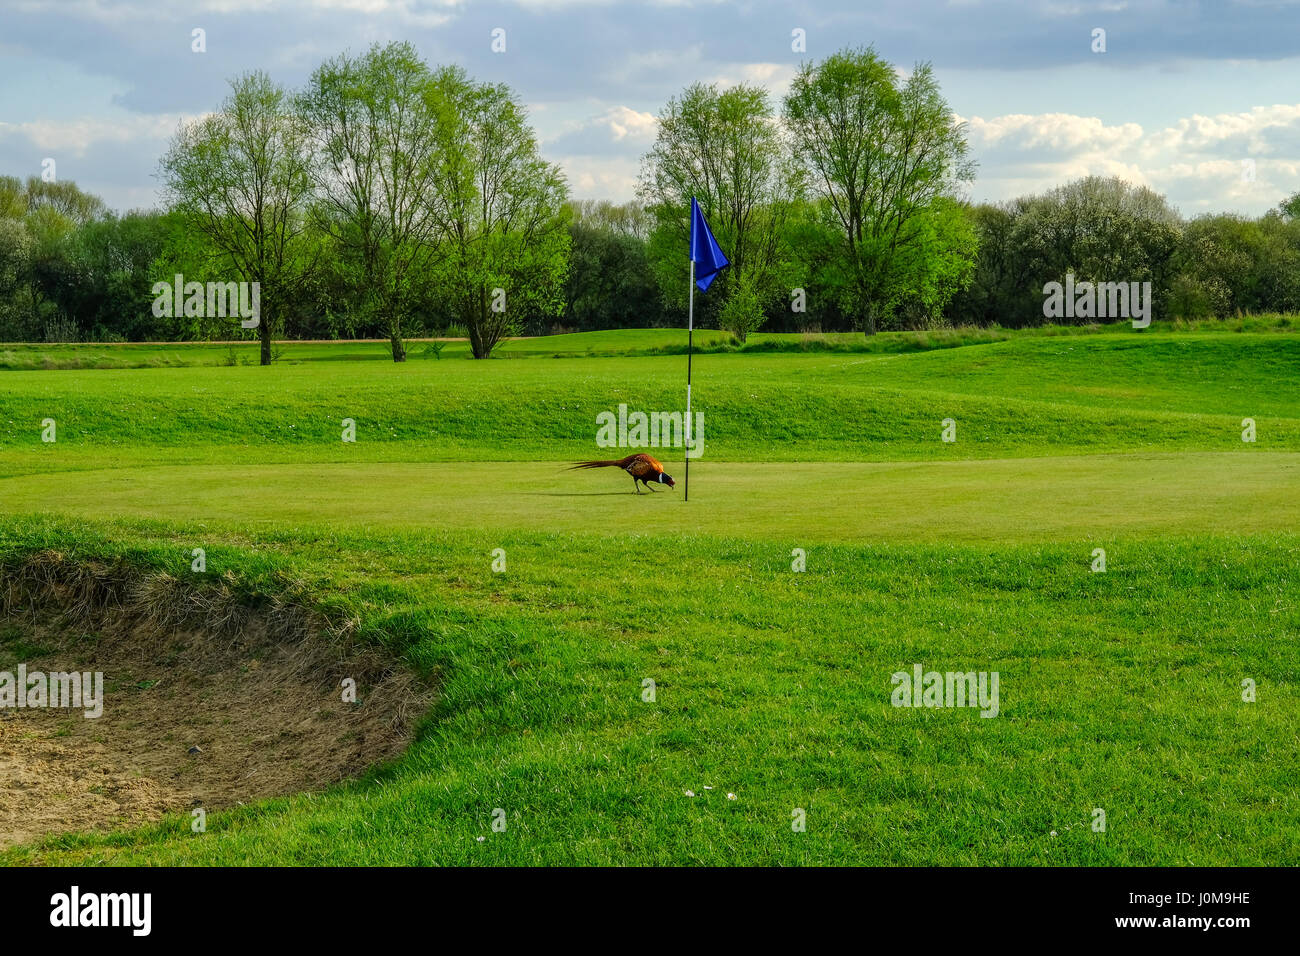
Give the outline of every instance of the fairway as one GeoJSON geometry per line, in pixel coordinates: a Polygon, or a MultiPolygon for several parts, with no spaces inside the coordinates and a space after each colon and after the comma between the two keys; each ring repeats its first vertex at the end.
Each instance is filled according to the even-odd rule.
{"type": "MultiPolygon", "coordinates": [[[[12,347],[0,376],[0,567],[13,579],[43,560],[106,568],[260,608],[302,607],[397,659],[434,690],[413,741],[400,757],[324,791],[213,806],[200,838],[179,805],[144,826],[108,815],[88,832],[29,834],[0,852],[5,863],[222,864],[1271,864],[1300,862],[1300,685],[1300,340],[1289,327],[1271,331],[1079,331],[936,341],[900,332],[808,351],[801,336],[758,336],[754,349],[696,355],[694,407],[703,412],[704,455],[690,464],[690,502],[684,501],[682,448],[653,449],[678,487],[637,496],[620,470],[566,471],[576,461],[629,454],[595,444],[600,412],[681,408],[684,356],[668,353],[674,333],[638,330],[511,341],[498,361],[468,362],[462,346],[395,366],[377,343],[291,344],[275,367],[223,366],[217,346],[12,347]],[[894,674],[923,669],[998,674],[997,712],[893,706],[894,674]]],[[[0,635],[6,663],[35,659],[32,635],[11,626],[0,635]]]]}
{"type": "Polygon", "coordinates": [[[689,505],[684,506],[682,488],[635,494],[621,472],[569,473],[559,462],[471,462],[149,466],[129,469],[77,471],[0,479],[0,500],[11,511],[52,511],[91,518],[102,514],[272,528],[302,526],[476,530],[495,533],[541,531],[580,534],[694,534],[795,542],[1036,542],[1202,534],[1254,534],[1300,528],[1300,453],[1259,453],[1248,455],[1225,453],[1071,456],[1038,459],[864,463],[696,463],[689,505]]]}

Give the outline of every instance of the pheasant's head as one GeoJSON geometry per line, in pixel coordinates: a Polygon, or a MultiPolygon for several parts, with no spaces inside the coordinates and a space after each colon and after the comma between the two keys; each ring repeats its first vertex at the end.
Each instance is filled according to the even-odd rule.
{"type": "Polygon", "coordinates": [[[670,488],[675,486],[675,481],[670,475],[661,472],[658,477],[659,483],[667,484],[670,488]]]}

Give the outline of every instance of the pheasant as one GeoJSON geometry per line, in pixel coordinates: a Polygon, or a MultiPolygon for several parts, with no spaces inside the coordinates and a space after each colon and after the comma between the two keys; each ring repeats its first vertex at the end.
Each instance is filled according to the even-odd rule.
{"type": "Polygon", "coordinates": [[[651,484],[667,484],[670,488],[675,487],[675,481],[670,475],[666,474],[660,462],[648,454],[638,453],[626,457],[620,460],[589,461],[575,464],[570,470],[606,467],[619,467],[633,477],[635,492],[640,495],[640,484],[644,484],[652,491],[651,484]]]}

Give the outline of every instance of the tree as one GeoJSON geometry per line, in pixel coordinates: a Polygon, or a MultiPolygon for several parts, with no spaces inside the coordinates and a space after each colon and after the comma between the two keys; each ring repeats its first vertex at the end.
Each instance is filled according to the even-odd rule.
{"type": "Polygon", "coordinates": [[[25,188],[27,211],[31,213],[46,209],[54,211],[67,220],[79,226],[103,217],[108,211],[107,206],[100,197],[81,191],[73,181],[58,181],[48,182],[38,177],[28,177],[25,188]]]}
{"type": "Polygon", "coordinates": [[[622,237],[646,240],[654,224],[653,218],[642,202],[634,201],[618,204],[606,200],[578,200],[570,202],[572,223],[581,224],[622,237]]]}
{"type": "Polygon", "coordinates": [[[563,286],[568,264],[567,191],[560,167],[542,161],[523,107],[507,85],[474,84],[461,68],[447,67],[437,71],[429,94],[440,101],[434,211],[443,252],[435,269],[436,280],[453,312],[467,329],[474,358],[486,359],[502,338],[518,332],[527,314],[557,315],[563,306],[563,286]]]}
{"type": "Polygon", "coordinates": [[[404,337],[421,284],[436,248],[437,220],[433,212],[438,121],[441,104],[431,84],[431,74],[409,43],[392,43],[385,47],[375,46],[361,58],[341,56],[321,64],[298,103],[316,144],[317,161],[312,170],[317,190],[316,219],[334,241],[335,260],[349,275],[349,286],[360,293],[352,305],[363,313],[377,315],[390,340],[393,361],[405,361],[404,337]]]}
{"type": "Polygon", "coordinates": [[[1030,264],[1020,244],[1016,226],[1023,212],[1025,200],[1014,200],[1006,203],[977,205],[970,210],[970,220],[976,232],[979,251],[970,284],[950,302],[950,314],[955,324],[994,325],[1035,324],[1042,321],[1041,283],[1035,289],[1030,272],[1030,264]]]}
{"type": "Polygon", "coordinates": [[[33,320],[30,285],[30,272],[33,242],[21,219],[0,216],[0,341],[23,341],[33,338],[33,320]]]}
{"type": "Polygon", "coordinates": [[[1047,282],[1064,282],[1068,272],[1079,282],[1151,282],[1157,313],[1174,307],[1188,315],[1219,308],[1226,287],[1210,274],[1211,263],[1227,263],[1217,250],[1198,239],[1184,241],[1182,220],[1161,194],[1116,178],[1086,177],[1037,195],[1021,197],[1003,204],[975,206],[970,213],[978,238],[979,254],[970,286],[952,301],[949,311],[954,321],[1013,326],[1037,325],[1043,322],[1043,288],[1047,282]],[[1188,257],[1202,259],[1206,267],[1199,270],[1184,263],[1188,257]],[[1174,282],[1180,269],[1186,278],[1174,282]]]}
{"type": "Polygon", "coordinates": [[[718,327],[729,332],[742,344],[747,340],[748,334],[758,329],[763,324],[765,317],[759,295],[755,287],[757,281],[755,270],[749,270],[738,282],[734,282],[727,298],[720,310],[718,316],[718,327]]]}
{"type": "Polygon", "coordinates": [[[86,275],[75,254],[79,232],[98,223],[108,212],[103,199],[83,191],[73,181],[47,182],[34,175],[23,181],[13,177],[0,177],[0,222],[6,223],[1,241],[6,248],[0,253],[10,264],[6,269],[8,290],[3,308],[6,336],[54,341],[77,341],[89,324],[83,321],[80,297],[84,289],[86,275]]]}
{"type": "Polygon", "coordinates": [[[71,245],[71,257],[79,270],[74,302],[78,324],[89,332],[95,340],[143,340],[167,337],[169,330],[152,316],[152,283],[157,280],[171,281],[171,277],[158,274],[155,269],[173,227],[166,214],[151,211],[126,213],[120,216],[111,213],[78,229],[71,245]]]}
{"type": "Polygon", "coordinates": [[[1280,203],[1278,209],[1279,214],[1287,221],[1300,220],[1300,192],[1296,192],[1280,203]]]}
{"type": "Polygon", "coordinates": [[[0,176],[0,220],[6,219],[21,220],[27,211],[27,198],[26,189],[23,183],[19,178],[11,176],[0,176]]]}
{"type": "Polygon", "coordinates": [[[259,71],[233,80],[232,91],[217,113],[180,127],[161,163],[160,174],[171,202],[208,240],[220,259],[213,267],[225,276],[260,285],[260,319],[261,365],[270,365],[272,336],[313,270],[303,238],[306,227],[305,207],[312,190],[310,138],[287,93],[259,71]]]}
{"type": "Polygon", "coordinates": [[[1180,218],[1163,196],[1143,186],[1136,186],[1116,177],[1085,177],[1023,201],[1017,228],[1025,254],[1038,263],[1041,274],[1050,279],[1067,270],[1075,271],[1078,278],[1133,281],[1154,278],[1175,250],[1181,230],[1180,218]]]}
{"type": "Polygon", "coordinates": [[[949,280],[936,281],[936,275],[960,276],[976,252],[972,241],[934,216],[946,217],[950,209],[939,201],[954,194],[959,184],[974,178],[963,125],[955,121],[928,64],[918,65],[905,82],[871,48],[838,52],[820,63],[805,65],[796,76],[784,104],[784,117],[793,137],[795,153],[806,168],[813,186],[841,233],[840,268],[844,275],[845,307],[859,316],[863,330],[870,336],[903,303],[920,295],[928,310],[943,306],[933,291],[952,288],[949,280]],[[911,247],[929,246],[927,255],[916,254],[911,247]]]}
{"type": "Polygon", "coordinates": [[[1162,297],[1168,290],[1172,259],[1179,245],[1182,228],[1180,218],[1163,196],[1143,186],[1136,186],[1116,177],[1086,177],[1024,200],[1015,227],[1015,241],[1027,265],[1031,292],[1041,293],[1044,283],[1064,280],[1067,273],[1073,273],[1077,281],[1106,282],[1149,282],[1162,297]]]}
{"type": "Polygon", "coordinates": [[[1169,308],[1175,315],[1191,318],[1209,315],[1225,316],[1237,312],[1295,311],[1300,308],[1300,227],[1273,211],[1256,220],[1233,214],[1205,215],[1187,223],[1168,272],[1174,275],[1169,308]]]}
{"type": "Polygon", "coordinates": [[[764,88],[742,84],[722,91],[716,85],[696,84],[687,87],[680,97],[670,99],[660,115],[656,142],[644,159],[639,189],[656,221],[649,250],[666,300],[684,308],[688,290],[685,269],[691,197],[698,201],[731,265],[715,282],[723,295],[710,298],[724,301],[735,294],[747,299],[732,308],[730,316],[747,315],[746,324],[754,317],[753,298],[760,309],[788,291],[790,254],[783,242],[788,216],[803,187],[800,173],[790,161],[788,149],[764,88]]]}
{"type": "Polygon", "coordinates": [[[661,325],[660,298],[648,258],[646,240],[653,221],[642,205],[635,202],[617,205],[610,202],[585,200],[570,203],[570,267],[565,285],[565,320],[579,330],[588,330],[661,325]]]}
{"type": "Polygon", "coordinates": [[[956,294],[969,284],[974,273],[978,244],[978,237],[967,205],[944,195],[936,198],[924,212],[916,216],[910,231],[911,241],[899,244],[894,253],[898,260],[897,271],[912,278],[909,286],[897,299],[899,312],[906,318],[907,327],[931,327],[942,324],[944,309],[956,294]]]}

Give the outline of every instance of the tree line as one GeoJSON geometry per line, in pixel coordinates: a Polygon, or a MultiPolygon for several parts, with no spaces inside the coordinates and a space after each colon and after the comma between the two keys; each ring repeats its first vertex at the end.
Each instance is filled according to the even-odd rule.
{"type": "Polygon", "coordinates": [[[485,358],[507,335],[685,324],[690,197],[697,197],[732,265],[696,304],[696,323],[728,329],[742,342],[751,331],[864,331],[959,324],[1021,326],[1043,323],[1043,286],[1072,274],[1080,282],[1152,282],[1156,316],[1203,317],[1300,309],[1300,193],[1259,218],[1220,213],[1185,220],[1157,192],[1113,178],[1087,178],[1005,203],[973,204],[962,198],[975,172],[964,133],[925,63],[903,77],[871,49],[846,50],[802,67],[779,105],[762,86],[691,84],[660,110],[656,140],[643,160],[636,200],[621,204],[571,199],[560,168],[544,160],[518,96],[507,85],[476,82],[458,67],[431,68],[404,42],[322,62],[301,90],[289,91],[258,71],[238,77],[218,110],[179,129],[158,166],[166,208],[117,215],[73,183],[0,177],[0,341],[181,340],[258,336],[264,365],[276,338],[382,337],[402,362],[410,337],[455,334],[469,338],[474,357],[485,358]],[[152,287],[177,275],[187,282],[257,282],[261,291],[258,327],[246,331],[228,319],[178,307],[158,313],[152,287]]]}

